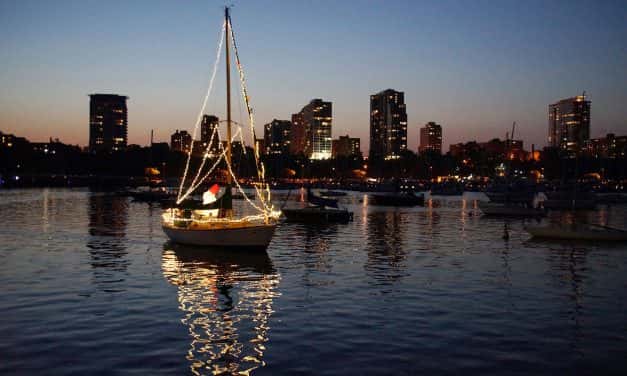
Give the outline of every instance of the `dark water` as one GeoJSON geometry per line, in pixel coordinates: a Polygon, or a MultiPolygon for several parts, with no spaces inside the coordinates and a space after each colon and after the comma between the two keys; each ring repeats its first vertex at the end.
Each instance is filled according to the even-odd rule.
{"type": "MultiPolygon", "coordinates": [[[[627,245],[529,242],[522,220],[510,220],[511,238],[503,241],[504,220],[481,218],[472,197],[435,200],[427,208],[385,209],[360,204],[361,193],[343,198],[356,213],[352,224],[321,227],[281,224],[267,254],[208,252],[168,244],[160,226],[160,208],[105,194],[71,190],[13,190],[0,193],[0,374],[198,374],[250,372],[261,374],[603,374],[627,372],[627,245]]],[[[584,214],[589,221],[627,227],[627,207],[615,206],[584,214]]],[[[553,214],[548,221],[573,220],[568,215],[553,214]]]]}

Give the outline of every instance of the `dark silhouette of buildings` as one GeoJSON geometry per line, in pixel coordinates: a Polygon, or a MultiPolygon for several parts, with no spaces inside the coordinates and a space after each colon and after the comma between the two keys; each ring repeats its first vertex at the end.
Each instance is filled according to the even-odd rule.
{"type": "Polygon", "coordinates": [[[174,134],[171,135],[171,141],[170,148],[172,151],[189,153],[191,149],[192,136],[188,132],[184,130],[176,130],[174,134]]]}
{"type": "Polygon", "coordinates": [[[290,151],[290,133],[292,125],[291,121],[272,119],[274,120],[264,126],[264,138],[265,154],[269,155],[273,154],[280,155],[287,155],[290,151]]]}
{"type": "Polygon", "coordinates": [[[561,100],[559,102],[549,105],[549,118],[548,143],[550,147],[559,148],[561,151],[573,153],[580,153],[589,139],[590,131],[590,101],[586,99],[585,92],[584,95],[574,97],[561,100]]]}
{"type": "Polygon", "coordinates": [[[0,131],[0,147],[7,150],[16,149],[20,149],[28,147],[29,143],[27,139],[23,137],[19,137],[12,134],[7,134],[0,131]]]}
{"type": "Polygon", "coordinates": [[[68,145],[63,143],[58,139],[54,139],[50,138],[49,142],[35,142],[31,143],[32,149],[34,153],[45,155],[52,155],[50,156],[68,154],[73,153],[80,152],[80,148],[77,146],[68,145]]]}
{"type": "Polygon", "coordinates": [[[90,94],[90,116],[89,149],[91,153],[121,151],[126,150],[127,142],[128,111],[126,101],[129,97],[111,94],[90,94]]]}
{"type": "Polygon", "coordinates": [[[345,136],[340,136],[339,139],[332,141],[332,154],[333,158],[343,157],[361,156],[360,143],[360,138],[352,138],[347,135],[345,136]]]}
{"type": "MultiPolygon", "coordinates": [[[[378,160],[376,165],[369,159],[366,163],[359,155],[355,156],[357,139],[345,135],[334,142],[334,160],[311,160],[303,155],[273,154],[263,156],[268,178],[326,179],[330,178],[358,180],[363,184],[365,177],[434,179],[439,176],[453,176],[494,177],[513,172],[519,176],[543,175],[545,179],[570,179],[577,175],[593,174],[609,181],[627,178],[627,136],[608,135],[604,137],[592,139],[587,143],[585,151],[577,160],[555,148],[548,147],[539,152],[532,145],[531,152],[524,151],[522,140],[500,139],[496,138],[486,142],[469,142],[451,145],[450,153],[443,155],[432,154],[418,155],[407,149],[398,159],[378,160]]],[[[126,150],[113,153],[89,153],[87,148],[64,144],[57,140],[52,139],[47,142],[30,142],[25,138],[0,132],[0,187],[59,186],[93,186],[97,187],[132,186],[147,184],[146,167],[160,171],[163,179],[172,179],[170,183],[181,177],[186,165],[187,154],[192,137],[186,131],[174,133],[173,147],[178,150],[169,150],[167,143],[154,143],[150,146],[128,145],[126,150]]],[[[234,142],[232,146],[233,152],[233,165],[242,177],[253,178],[257,176],[257,167],[252,148],[243,146],[240,142],[234,142]]],[[[192,163],[198,164],[204,156],[201,151],[197,153],[191,152],[192,163]]],[[[619,184],[608,183],[607,189],[618,189],[619,184]]],[[[263,144],[263,138],[257,142],[263,144]]]]}
{"type": "Polygon", "coordinates": [[[372,158],[395,159],[399,158],[403,152],[407,150],[407,120],[406,107],[404,101],[404,93],[390,89],[388,89],[370,96],[370,155],[372,158]]]}
{"type": "Polygon", "coordinates": [[[594,158],[609,158],[613,159],[618,158],[624,158],[627,154],[627,136],[616,136],[612,133],[608,133],[606,137],[590,139],[586,147],[586,154],[594,158]]]}
{"type": "Polygon", "coordinates": [[[464,143],[452,144],[450,146],[449,152],[451,156],[461,159],[469,159],[476,155],[484,153],[489,156],[494,160],[502,161],[506,159],[513,160],[525,160],[529,158],[529,153],[523,149],[523,140],[501,140],[496,138],[486,142],[480,142],[472,141],[464,143]]]}
{"type": "MultiPolygon", "coordinates": [[[[305,155],[312,160],[331,159],[332,137],[332,103],[323,101],[322,99],[313,99],[310,103],[303,107],[299,114],[293,115],[293,120],[296,119],[298,123],[298,128],[297,132],[301,132],[300,128],[301,121],[304,134],[304,146],[303,150],[305,155]]],[[[301,133],[298,133],[299,138],[301,133]]]]}
{"type": "Polygon", "coordinates": [[[428,122],[424,127],[420,128],[420,140],[419,153],[433,152],[434,153],[441,154],[442,148],[442,126],[433,122],[428,122]]]}
{"type": "Polygon", "coordinates": [[[201,124],[201,135],[200,144],[202,145],[203,151],[209,147],[208,151],[210,155],[217,155],[219,151],[219,138],[217,132],[214,136],[213,134],[215,129],[219,127],[219,117],[212,115],[204,115],[201,124]],[[212,134],[214,139],[212,141],[212,134]],[[211,145],[208,144],[211,142],[211,145]]]}

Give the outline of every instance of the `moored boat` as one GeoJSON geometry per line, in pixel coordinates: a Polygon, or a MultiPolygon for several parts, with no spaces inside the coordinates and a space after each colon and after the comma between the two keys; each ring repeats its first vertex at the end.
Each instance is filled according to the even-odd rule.
{"type": "Polygon", "coordinates": [[[311,206],[302,208],[293,208],[283,209],[282,212],[288,221],[294,222],[315,223],[331,223],[335,222],[342,223],[347,223],[351,221],[354,214],[346,209],[311,206]]]}
{"type": "Polygon", "coordinates": [[[445,183],[435,184],[431,186],[430,192],[432,196],[459,196],[463,195],[464,191],[463,185],[455,183],[447,182],[445,183]]]}
{"type": "Polygon", "coordinates": [[[164,221],[163,229],[166,234],[173,242],[188,245],[254,248],[258,247],[263,248],[267,247],[271,240],[275,231],[276,224],[269,224],[261,219],[254,220],[252,219],[235,222],[232,220],[225,220],[223,221],[215,220],[203,222],[197,220],[183,221],[173,218],[168,222],[164,221]]]}
{"type": "Polygon", "coordinates": [[[528,204],[532,203],[536,195],[537,187],[528,181],[519,179],[515,180],[505,179],[507,180],[502,180],[496,181],[489,185],[484,192],[491,202],[502,203],[528,204]]]}
{"type": "Polygon", "coordinates": [[[153,188],[142,190],[132,190],[125,193],[127,195],[131,197],[134,201],[141,202],[165,202],[172,199],[176,198],[176,193],[164,187],[157,188],[153,188]]]}
{"type": "Polygon", "coordinates": [[[346,196],[347,194],[346,192],[338,191],[329,190],[325,191],[321,191],[320,194],[321,196],[326,197],[337,197],[346,196]]]}
{"type": "MultiPolygon", "coordinates": [[[[258,248],[265,249],[269,244],[274,234],[280,212],[274,210],[270,202],[270,190],[265,182],[264,169],[259,157],[259,150],[255,138],[253,115],[238,54],[228,9],[226,6],[222,37],[224,37],[226,58],[226,104],[227,110],[226,129],[226,144],[224,149],[221,142],[218,143],[221,152],[207,172],[202,171],[210,155],[209,148],[215,136],[219,140],[218,126],[214,129],[198,170],[186,189],[183,189],[186,182],[193,146],[193,139],[199,126],[199,119],[196,123],[186,164],[175,205],[165,210],[162,216],[162,227],[165,233],[172,241],[180,244],[225,247],[232,248],[258,248]],[[243,99],[247,109],[257,173],[258,182],[254,185],[256,194],[261,204],[255,205],[242,188],[233,172],[232,159],[232,142],[234,137],[241,134],[241,125],[236,133],[232,135],[230,80],[230,45],[232,41],[239,73],[243,99]],[[222,161],[226,166],[226,184],[223,190],[216,183],[203,194],[203,202],[199,204],[188,199],[200,187],[222,161]],[[239,195],[258,212],[252,215],[238,216],[234,214],[232,205],[233,195],[231,191],[235,186],[239,195]],[[218,194],[221,189],[224,193],[218,198],[218,194]]],[[[211,92],[212,79],[207,93],[211,92]]],[[[216,63],[212,77],[215,77],[216,63]]],[[[220,42],[218,51],[221,50],[222,42],[220,42]]]]}
{"type": "Polygon", "coordinates": [[[284,208],[282,211],[288,221],[294,222],[317,223],[330,223],[334,222],[343,223],[347,223],[353,219],[353,213],[344,208],[339,208],[337,200],[317,196],[312,193],[310,187],[307,190],[307,199],[308,205],[303,208],[284,208]]]}
{"type": "Polygon", "coordinates": [[[480,209],[484,215],[489,216],[501,216],[524,217],[541,217],[546,215],[545,211],[541,209],[527,206],[523,205],[509,204],[503,204],[487,202],[479,202],[478,204],[480,209]]]}
{"type": "Polygon", "coordinates": [[[518,191],[520,192],[513,191],[507,192],[489,191],[484,192],[491,202],[500,203],[529,203],[533,201],[535,197],[536,193],[532,191],[518,191]]]}
{"type": "Polygon", "coordinates": [[[404,206],[408,207],[420,205],[420,206],[424,206],[424,194],[416,194],[412,192],[395,192],[393,193],[385,193],[369,194],[368,201],[369,205],[394,206],[404,206]]]}

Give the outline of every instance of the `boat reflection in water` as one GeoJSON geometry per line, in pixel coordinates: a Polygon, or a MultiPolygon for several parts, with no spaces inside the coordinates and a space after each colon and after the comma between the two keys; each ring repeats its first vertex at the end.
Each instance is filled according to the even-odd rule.
{"type": "Polygon", "coordinates": [[[273,311],[272,307],[273,299],[279,295],[277,289],[280,279],[266,252],[259,253],[237,252],[205,247],[199,248],[166,243],[162,257],[162,269],[166,279],[178,287],[179,308],[184,312],[183,323],[188,326],[191,342],[187,357],[190,363],[190,369],[193,374],[248,374],[253,370],[265,365],[263,357],[270,327],[268,321],[273,311]]]}
{"type": "Polygon", "coordinates": [[[131,263],[127,248],[128,242],[127,237],[128,215],[129,206],[127,198],[90,192],[88,199],[88,235],[86,245],[89,255],[89,260],[93,273],[93,283],[99,290],[109,293],[124,292],[124,281],[129,277],[128,270],[131,263]]]}

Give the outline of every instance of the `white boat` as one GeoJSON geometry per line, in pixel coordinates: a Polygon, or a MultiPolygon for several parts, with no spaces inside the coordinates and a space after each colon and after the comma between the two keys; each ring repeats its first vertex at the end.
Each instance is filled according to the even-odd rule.
{"type": "MultiPolygon", "coordinates": [[[[232,42],[240,78],[240,84],[247,109],[252,141],[255,140],[253,116],[246,87],[242,68],[239,60],[228,7],[226,7],[224,25],[222,31],[225,44],[226,64],[226,94],[227,114],[226,127],[227,133],[226,148],[212,161],[213,165],[204,173],[203,168],[214,155],[208,149],[217,135],[219,127],[215,127],[201,164],[187,188],[184,188],[188,175],[193,144],[201,116],[199,116],[194,131],[185,169],[180,185],[175,206],[165,210],[162,216],[162,226],[165,233],[173,242],[188,245],[239,248],[266,248],[271,241],[281,212],[274,210],[270,201],[270,191],[264,179],[264,169],[259,158],[258,145],[253,141],[254,158],[257,166],[258,182],[255,187],[258,205],[253,202],[253,197],[249,197],[240,186],[231,164],[231,145],[234,137],[242,132],[241,128],[232,136],[230,81],[230,40],[232,42]],[[201,204],[188,199],[218,165],[221,161],[225,162],[227,169],[226,185],[220,198],[201,204]],[[256,214],[237,217],[234,214],[232,205],[233,195],[231,191],[232,187],[237,188],[241,196],[253,208],[257,210],[256,214]]],[[[216,63],[208,91],[210,92],[217,67],[216,63]]],[[[218,62],[222,44],[221,40],[218,51],[218,62]]],[[[203,104],[201,115],[205,112],[203,104]]]]}
{"type": "Polygon", "coordinates": [[[489,216],[501,216],[524,217],[540,217],[546,215],[545,211],[541,209],[520,205],[512,204],[503,204],[488,202],[479,202],[478,204],[480,209],[484,215],[489,216]]]}
{"type": "Polygon", "coordinates": [[[192,221],[189,226],[178,227],[173,225],[163,226],[164,231],[171,240],[176,243],[190,245],[213,246],[223,246],[249,248],[254,247],[267,247],[273,236],[276,227],[276,223],[268,224],[262,221],[245,221],[238,223],[231,220],[219,221],[217,220],[202,224],[192,221]]]}
{"type": "Polygon", "coordinates": [[[563,240],[601,241],[627,241],[627,231],[625,230],[604,226],[585,224],[575,224],[571,225],[560,225],[538,226],[526,226],[525,230],[535,238],[539,238],[563,240]]]}

